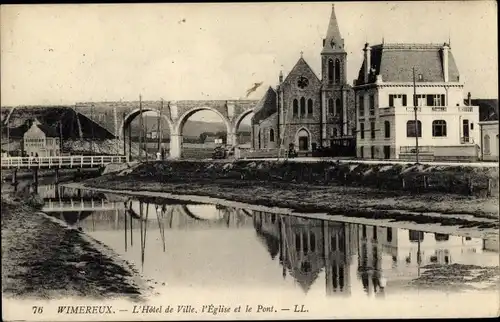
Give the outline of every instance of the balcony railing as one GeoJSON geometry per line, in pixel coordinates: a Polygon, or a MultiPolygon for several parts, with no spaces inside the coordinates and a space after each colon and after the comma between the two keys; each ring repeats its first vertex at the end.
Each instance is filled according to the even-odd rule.
{"type": "Polygon", "coordinates": [[[473,106],[463,106],[459,107],[459,110],[462,112],[473,112],[473,106]]]}
{"type": "Polygon", "coordinates": [[[447,109],[447,107],[445,106],[432,106],[432,111],[441,112],[445,112],[447,109]]]}
{"type": "MultiPolygon", "coordinates": [[[[417,150],[415,146],[401,146],[400,149],[400,153],[417,153],[417,150]]],[[[418,152],[421,153],[430,153],[434,151],[434,147],[432,146],[419,146],[418,148],[418,152]]]]}
{"type": "Polygon", "coordinates": [[[469,143],[472,144],[474,143],[474,139],[471,137],[461,137],[461,144],[465,144],[469,143]]]}

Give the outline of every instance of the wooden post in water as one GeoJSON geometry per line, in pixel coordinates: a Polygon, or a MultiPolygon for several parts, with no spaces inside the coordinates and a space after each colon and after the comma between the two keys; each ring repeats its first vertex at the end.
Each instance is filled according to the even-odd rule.
{"type": "Polygon", "coordinates": [[[57,167],[55,170],[55,183],[58,184],[59,182],[59,170],[57,167]]]}
{"type": "Polygon", "coordinates": [[[125,121],[125,112],[123,112],[122,121],[123,127],[122,131],[123,141],[123,156],[127,157],[126,144],[126,138],[125,121]]]}
{"type": "Polygon", "coordinates": [[[15,169],[17,168],[13,169],[12,180],[12,185],[17,185],[17,169],[15,169]]]}
{"type": "Polygon", "coordinates": [[[128,137],[129,143],[128,156],[128,160],[126,161],[130,162],[132,158],[132,147],[131,130],[131,123],[128,128],[128,137]]]}
{"type": "Polygon", "coordinates": [[[402,189],[404,190],[406,185],[405,184],[405,180],[403,176],[402,181],[402,189]]]}
{"type": "Polygon", "coordinates": [[[38,185],[38,168],[34,168],[33,171],[33,180],[35,185],[38,185]]]}
{"type": "Polygon", "coordinates": [[[427,178],[425,175],[423,177],[424,189],[427,189],[428,185],[427,178]]]}

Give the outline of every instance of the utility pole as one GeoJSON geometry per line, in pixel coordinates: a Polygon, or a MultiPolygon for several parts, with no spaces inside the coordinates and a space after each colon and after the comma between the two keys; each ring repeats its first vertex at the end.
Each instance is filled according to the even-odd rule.
{"type": "Polygon", "coordinates": [[[419,135],[418,130],[419,130],[417,114],[418,106],[418,102],[416,92],[415,70],[415,67],[413,67],[413,77],[414,97],[414,106],[415,130],[416,150],[416,164],[419,164],[419,154],[418,135],[419,135]]]}
{"type": "Polygon", "coordinates": [[[94,121],[94,104],[92,104],[91,107],[91,155],[94,155],[94,121]]]}
{"type": "Polygon", "coordinates": [[[142,110],[142,97],[140,94],[139,99],[139,120],[140,126],[139,137],[139,161],[142,157],[142,137],[143,129],[142,110]]]}
{"type": "Polygon", "coordinates": [[[161,99],[161,104],[160,111],[158,115],[157,128],[158,148],[158,152],[160,152],[161,146],[161,121],[162,113],[164,105],[163,99],[161,99]]]}
{"type": "MultiPolygon", "coordinates": [[[[144,117],[144,151],[145,149],[146,163],[148,160],[148,132],[147,119],[148,118],[144,117]]],[[[142,117],[142,114],[141,115],[142,117]]]]}
{"type": "Polygon", "coordinates": [[[123,130],[122,128],[123,142],[123,154],[125,157],[127,156],[126,151],[126,131],[125,120],[126,116],[124,111],[122,117],[123,130]]]}

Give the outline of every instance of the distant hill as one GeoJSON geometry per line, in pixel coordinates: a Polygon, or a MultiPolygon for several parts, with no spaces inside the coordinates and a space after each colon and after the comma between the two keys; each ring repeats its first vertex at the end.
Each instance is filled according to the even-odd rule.
{"type": "MultiPolygon", "coordinates": [[[[222,122],[218,123],[207,122],[199,121],[193,121],[187,120],[184,126],[183,131],[183,136],[188,137],[199,137],[200,134],[204,132],[216,133],[217,132],[226,132],[227,130],[225,126],[222,122]]],[[[157,128],[157,117],[153,116],[147,116],[145,121],[147,125],[149,131],[155,131],[157,128]]],[[[237,132],[251,132],[251,126],[246,124],[240,124],[237,132]]],[[[132,126],[132,130],[133,136],[139,129],[139,124],[138,120],[134,120],[132,126]]],[[[169,132],[168,127],[166,123],[162,123],[163,133],[166,134],[169,132]]]]}

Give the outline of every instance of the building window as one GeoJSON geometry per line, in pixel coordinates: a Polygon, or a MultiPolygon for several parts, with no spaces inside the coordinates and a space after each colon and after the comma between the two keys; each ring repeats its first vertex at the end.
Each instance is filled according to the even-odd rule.
{"type": "Polygon", "coordinates": [[[335,137],[337,137],[338,133],[337,128],[333,128],[332,130],[334,138],[335,137]]]}
{"type": "Polygon", "coordinates": [[[339,115],[340,117],[344,116],[342,114],[343,109],[342,102],[340,98],[337,98],[335,103],[336,111],[336,115],[339,115]]]}
{"type": "Polygon", "coordinates": [[[360,158],[364,158],[364,148],[362,145],[360,148],[360,158]]]}
{"type": "Polygon", "coordinates": [[[373,226],[373,239],[376,240],[378,239],[377,231],[377,227],[375,226],[373,226]]]}
{"type": "Polygon", "coordinates": [[[298,101],[299,100],[295,99],[293,101],[293,114],[295,117],[298,116],[298,101]]]}
{"type": "Polygon", "coordinates": [[[338,83],[340,82],[340,63],[339,59],[336,59],[335,64],[335,82],[338,83]]]}
{"type": "Polygon", "coordinates": [[[407,106],[407,95],[405,94],[390,94],[389,97],[389,107],[400,106],[407,106]]]}
{"type": "Polygon", "coordinates": [[[316,244],[315,235],[312,231],[310,234],[310,238],[311,252],[315,252],[316,248],[316,244]]]}
{"type": "Polygon", "coordinates": [[[484,136],[484,140],[483,144],[484,148],[484,154],[490,154],[490,137],[488,134],[484,136]]]}
{"type": "Polygon", "coordinates": [[[375,157],[375,146],[371,146],[371,158],[374,159],[375,157]]]}
{"type": "MultiPolygon", "coordinates": [[[[407,122],[407,137],[416,137],[415,128],[415,121],[413,120],[411,120],[407,122]]],[[[422,137],[422,134],[421,121],[417,121],[417,125],[418,137],[422,137]]]]}
{"type": "Polygon", "coordinates": [[[328,79],[329,83],[332,83],[333,81],[333,75],[334,73],[333,68],[334,68],[333,64],[333,60],[331,59],[329,59],[328,64],[328,79]]]}
{"type": "Polygon", "coordinates": [[[275,141],[274,134],[274,130],[272,129],[270,129],[270,142],[274,142],[275,141]]]}
{"type": "Polygon", "coordinates": [[[392,232],[393,234],[392,228],[388,227],[387,230],[387,242],[392,242],[392,232]]]}
{"type": "Polygon", "coordinates": [[[364,129],[365,131],[364,127],[364,123],[360,123],[360,138],[363,139],[364,139],[364,129]]]}
{"type": "Polygon", "coordinates": [[[366,238],[366,225],[362,225],[362,238],[366,238]]]}
{"type": "Polygon", "coordinates": [[[371,122],[371,130],[370,128],[371,134],[371,139],[375,139],[375,122],[371,122]]]}
{"type": "Polygon", "coordinates": [[[308,102],[308,113],[311,117],[313,113],[313,103],[312,99],[309,99],[308,102]]]}
{"type": "Polygon", "coordinates": [[[409,238],[410,242],[414,242],[423,241],[424,239],[424,233],[421,231],[409,230],[409,238]]]}
{"type": "Polygon", "coordinates": [[[384,124],[385,139],[386,138],[390,138],[390,123],[389,121],[385,121],[384,124]]]}
{"type": "Polygon", "coordinates": [[[300,102],[300,115],[303,116],[305,115],[306,111],[306,107],[305,98],[303,97],[301,97],[300,102]]]}
{"type": "Polygon", "coordinates": [[[303,232],[302,235],[302,243],[304,254],[307,254],[309,250],[309,246],[307,236],[305,232],[303,232]]]}
{"type": "Polygon", "coordinates": [[[432,131],[433,137],[446,137],[447,135],[446,121],[444,120],[436,120],[432,122],[432,131]]]}
{"type": "Polygon", "coordinates": [[[369,115],[371,116],[375,115],[375,99],[374,95],[370,95],[369,100],[369,115]]]}
{"type": "Polygon", "coordinates": [[[328,113],[332,115],[334,114],[334,103],[333,99],[330,98],[328,101],[328,113]]]}
{"type": "Polygon", "coordinates": [[[301,238],[300,234],[295,234],[295,243],[296,249],[298,252],[301,248],[301,238]]]}
{"type": "Polygon", "coordinates": [[[364,98],[361,94],[359,97],[359,115],[360,117],[364,117],[365,112],[364,99],[364,98]]]}

